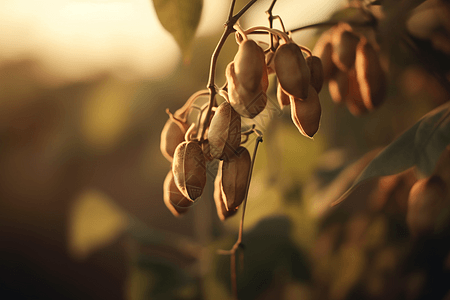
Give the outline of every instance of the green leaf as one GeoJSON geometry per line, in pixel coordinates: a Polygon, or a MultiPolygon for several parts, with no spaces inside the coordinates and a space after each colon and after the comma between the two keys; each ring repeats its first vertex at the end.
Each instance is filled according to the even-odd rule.
{"type": "Polygon", "coordinates": [[[334,203],[336,204],[342,201],[362,182],[372,178],[396,174],[406,170],[415,165],[423,175],[428,176],[433,172],[437,161],[441,153],[450,142],[450,102],[447,102],[427,114],[413,126],[388,146],[372,160],[370,164],[366,167],[350,189],[334,203]]]}
{"type": "Polygon", "coordinates": [[[203,0],[152,0],[158,17],[162,25],[174,38],[185,55],[194,36],[199,23],[203,5],[203,0]]]}

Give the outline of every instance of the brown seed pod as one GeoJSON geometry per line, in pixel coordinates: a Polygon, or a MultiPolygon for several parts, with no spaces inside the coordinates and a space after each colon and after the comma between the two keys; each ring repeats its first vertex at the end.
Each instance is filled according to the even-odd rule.
{"type": "Polygon", "coordinates": [[[448,200],[448,188],[443,180],[438,176],[435,175],[428,178],[418,180],[411,189],[408,201],[408,208],[406,221],[412,234],[416,236],[423,236],[432,234],[447,222],[449,218],[448,200]]]}
{"type": "Polygon", "coordinates": [[[289,95],[286,94],[282,89],[279,83],[278,82],[277,89],[277,97],[280,108],[283,109],[285,105],[286,106],[290,105],[290,102],[289,95]]]}
{"type": "Polygon", "coordinates": [[[248,90],[243,87],[240,83],[236,76],[234,62],[231,62],[227,67],[226,71],[226,75],[228,84],[228,91],[229,101],[235,111],[239,113],[242,117],[253,118],[259,114],[266,107],[267,101],[267,97],[265,91],[264,93],[263,85],[268,84],[268,80],[263,77],[259,86],[256,90],[248,90]]]}
{"type": "Polygon", "coordinates": [[[178,122],[174,121],[172,117],[167,120],[167,121],[161,133],[160,144],[160,148],[161,152],[168,161],[172,162],[175,149],[180,143],[184,141],[184,137],[185,135],[186,129],[183,125],[178,122]]]}
{"type": "Polygon", "coordinates": [[[321,114],[321,107],[318,95],[315,89],[309,84],[309,94],[308,98],[304,99],[298,99],[291,96],[290,98],[291,106],[291,117],[293,122],[301,133],[305,136],[312,138],[317,131],[319,127],[321,114]]]}
{"type": "Polygon", "coordinates": [[[321,91],[324,79],[323,68],[322,63],[319,57],[315,56],[309,56],[306,58],[306,62],[309,68],[311,73],[310,84],[314,87],[318,94],[321,91]]]}
{"type": "Polygon", "coordinates": [[[236,78],[241,86],[248,91],[253,91],[257,90],[260,86],[265,71],[267,77],[267,73],[264,52],[261,47],[259,47],[255,41],[249,39],[243,42],[239,45],[239,49],[234,59],[234,62],[236,78]]]}
{"type": "Polygon", "coordinates": [[[243,147],[239,147],[237,151],[238,154],[226,161],[221,161],[219,167],[222,173],[222,194],[227,210],[234,210],[241,204],[245,197],[250,169],[251,163],[251,158],[247,149],[243,147]]]}
{"type": "Polygon", "coordinates": [[[206,164],[204,155],[201,147],[197,141],[193,141],[185,142],[179,144],[175,151],[172,166],[172,170],[174,177],[175,184],[183,195],[189,199],[194,200],[202,194],[206,181],[206,164]]]}
{"type": "Polygon", "coordinates": [[[323,76],[325,81],[331,78],[333,74],[336,67],[332,59],[333,47],[331,42],[333,33],[336,27],[334,27],[323,33],[319,39],[316,43],[312,53],[316,56],[320,58],[323,68],[323,76]]]}
{"type": "Polygon", "coordinates": [[[349,92],[345,99],[345,102],[349,111],[355,116],[359,116],[368,112],[361,94],[360,86],[357,79],[355,69],[351,69],[347,74],[348,76],[349,92]]]}
{"type": "Polygon", "coordinates": [[[348,71],[353,67],[355,62],[356,48],[359,42],[360,38],[353,31],[349,24],[345,23],[339,23],[339,24],[333,33],[332,40],[333,50],[332,55],[332,59],[334,63],[337,67],[343,71],[348,71]]]}
{"type": "Polygon", "coordinates": [[[219,218],[223,221],[229,217],[237,213],[237,208],[233,210],[227,210],[222,194],[222,169],[220,166],[214,182],[214,197],[217,213],[219,218]]]}
{"type": "Polygon", "coordinates": [[[361,38],[356,49],[355,65],[357,78],[360,88],[362,98],[367,109],[372,110],[382,104],[386,94],[386,78],[384,70],[382,69],[378,54],[370,43],[365,38],[361,38]]]}
{"type": "Polygon", "coordinates": [[[180,192],[175,183],[173,174],[171,169],[167,175],[164,181],[163,188],[163,193],[164,203],[174,216],[179,216],[185,213],[188,209],[194,202],[187,198],[180,192]]]}
{"type": "Polygon", "coordinates": [[[328,83],[329,89],[330,94],[332,99],[335,103],[339,104],[343,103],[349,92],[349,81],[347,73],[340,70],[336,70],[336,71],[331,78],[330,78],[328,83]]]}
{"type": "Polygon", "coordinates": [[[229,102],[223,102],[217,109],[214,116],[211,121],[208,132],[208,138],[210,149],[210,153],[213,158],[223,159],[234,154],[234,153],[239,146],[241,141],[241,117],[233,108],[229,102]]]}
{"type": "Polygon", "coordinates": [[[280,84],[283,90],[288,94],[297,98],[304,99],[308,97],[308,89],[311,74],[301,50],[297,44],[293,43],[288,43],[280,46],[276,51],[274,60],[276,73],[280,84]]]}

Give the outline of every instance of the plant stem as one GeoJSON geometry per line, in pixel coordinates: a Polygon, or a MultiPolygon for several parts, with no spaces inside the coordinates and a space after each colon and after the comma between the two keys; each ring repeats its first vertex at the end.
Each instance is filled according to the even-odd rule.
{"type": "MultiPolygon", "coordinates": [[[[344,22],[345,21],[326,21],[328,22],[324,22],[313,24],[307,25],[287,31],[292,33],[303,30],[308,29],[320,27],[330,27],[336,25],[340,22],[344,22]]],[[[359,27],[373,27],[377,24],[372,19],[371,21],[363,22],[345,22],[347,23],[352,26],[359,27]]]]}
{"type": "Polygon", "coordinates": [[[231,262],[230,266],[231,278],[231,282],[233,295],[236,300],[238,299],[237,281],[236,266],[236,253],[239,248],[243,248],[243,242],[242,244],[243,237],[243,233],[245,214],[247,202],[249,188],[252,176],[253,168],[259,144],[263,141],[262,137],[255,129],[254,132],[258,135],[255,146],[251,163],[249,175],[247,181],[247,185],[244,199],[242,208],[242,212],[239,229],[238,237],[233,247],[229,250],[218,250],[219,254],[227,255],[231,255],[231,262]]]}
{"type": "Polygon", "coordinates": [[[243,8],[235,15],[233,17],[233,12],[236,0],[232,0],[228,19],[225,25],[225,29],[212,55],[210,65],[209,78],[207,86],[210,94],[209,100],[209,104],[205,120],[207,121],[202,125],[200,132],[199,130],[200,135],[198,137],[200,142],[204,140],[204,136],[206,129],[209,125],[212,108],[215,104],[215,97],[217,93],[215,83],[215,75],[217,60],[220,52],[225,42],[229,35],[235,31],[233,27],[234,25],[239,19],[257,0],[252,0],[243,8]]]}
{"type": "MultiPolygon", "coordinates": [[[[268,15],[269,26],[272,30],[273,26],[273,18],[272,11],[275,4],[277,0],[273,0],[269,8],[266,12],[267,16],[268,15]]],[[[270,33],[270,48],[273,52],[274,50],[274,43],[273,39],[274,37],[272,33],[270,33]]]]}

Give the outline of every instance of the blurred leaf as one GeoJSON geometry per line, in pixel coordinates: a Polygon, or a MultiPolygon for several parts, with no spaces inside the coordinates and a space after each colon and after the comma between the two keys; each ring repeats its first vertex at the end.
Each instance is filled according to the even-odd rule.
{"type": "Polygon", "coordinates": [[[450,102],[447,102],[427,114],[412,127],[384,149],[381,153],[377,155],[365,169],[348,191],[335,202],[338,203],[348,196],[351,191],[362,182],[372,178],[396,174],[406,170],[411,167],[416,166],[423,175],[428,176],[431,174],[441,153],[450,142],[450,102]]]}
{"type": "Polygon", "coordinates": [[[111,199],[99,191],[93,189],[84,191],[75,201],[70,212],[69,235],[69,252],[76,258],[84,258],[94,251],[107,245],[120,235],[126,229],[128,222],[128,217],[122,210],[113,203],[111,199]]]}
{"type": "Polygon", "coordinates": [[[185,55],[189,47],[194,36],[200,20],[202,10],[203,2],[202,0],[152,0],[158,17],[162,25],[174,38],[185,55]]]}

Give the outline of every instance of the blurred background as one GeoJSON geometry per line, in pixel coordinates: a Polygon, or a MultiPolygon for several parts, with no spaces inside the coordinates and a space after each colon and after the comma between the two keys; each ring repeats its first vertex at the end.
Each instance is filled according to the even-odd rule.
{"type": "MultiPolygon", "coordinates": [[[[231,299],[229,257],[216,255],[216,250],[231,247],[237,236],[240,213],[223,223],[218,219],[212,197],[213,177],[209,177],[204,195],[180,218],[174,217],[163,203],[162,184],[170,166],[159,151],[160,133],[167,119],[166,107],[173,113],[195,92],[206,87],[210,58],[222,31],[229,6],[228,0],[205,0],[198,29],[188,53],[182,54],[173,37],[162,28],[150,0],[115,1],[111,0],[14,0],[0,3],[0,299],[231,299]]],[[[303,137],[292,123],[289,112],[278,109],[274,80],[269,88],[269,109],[254,122],[265,134],[256,161],[249,193],[244,240],[246,246],[244,270],[238,274],[241,299],[382,299],[416,299],[421,292],[413,289],[428,288],[427,271],[413,268],[403,258],[412,248],[404,219],[409,188],[416,179],[412,172],[381,179],[364,187],[362,191],[337,209],[329,210],[329,203],[343,193],[376,153],[430,110],[449,99],[446,90],[415,62],[415,57],[399,50],[403,61],[392,70],[387,102],[378,110],[364,117],[355,117],[344,107],[333,104],[326,85],[320,95],[323,113],[320,130],[312,141],[303,137]],[[403,288],[392,288],[398,282],[403,288]]],[[[287,29],[327,20],[346,5],[347,1],[292,1],[277,2],[273,12],[282,17],[287,29]]],[[[240,23],[244,28],[267,23],[266,11],[271,2],[261,0],[250,9],[240,23]]],[[[230,37],[220,55],[217,71],[218,86],[225,82],[224,69],[238,51],[234,38],[230,37]]],[[[296,42],[312,48],[320,32],[309,30],[293,35],[296,42]]],[[[255,141],[251,139],[245,146],[252,150],[255,141]]],[[[242,8],[247,1],[239,0],[236,7],[242,8]]]]}

